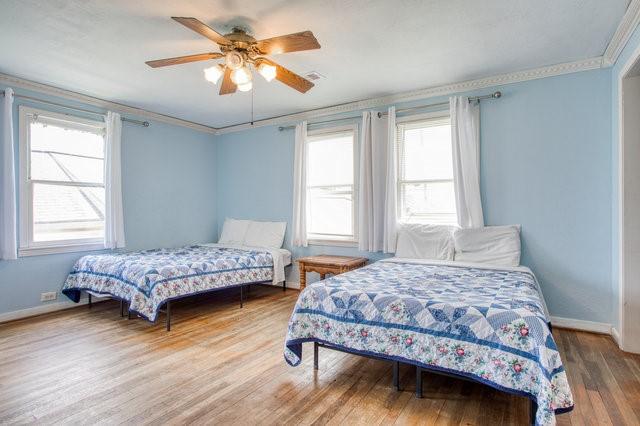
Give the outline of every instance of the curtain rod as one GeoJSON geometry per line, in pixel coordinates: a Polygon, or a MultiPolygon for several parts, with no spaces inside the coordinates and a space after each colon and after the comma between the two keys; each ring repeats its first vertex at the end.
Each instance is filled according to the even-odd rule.
{"type": "MultiPolygon", "coordinates": [[[[19,98],[35,102],[54,106],[66,109],[94,115],[104,117],[104,114],[89,110],[80,108],[71,107],[61,104],[32,97],[13,93],[14,98],[19,98]]],[[[147,121],[143,121],[122,117],[121,118],[122,121],[140,125],[144,127],[149,127],[150,123],[147,121]]],[[[4,96],[6,91],[2,90],[0,94],[4,96]]]]}
{"type": "MultiPolygon", "coordinates": [[[[449,106],[449,101],[437,103],[401,109],[396,110],[396,113],[403,113],[412,111],[444,106],[449,106]]],[[[501,98],[502,94],[499,90],[490,94],[468,98],[469,102],[479,102],[482,100],[501,98]]],[[[353,116],[330,120],[328,120],[311,123],[308,125],[318,125],[339,122],[347,120],[352,120],[356,118],[360,118],[361,114],[353,116]]],[[[280,126],[278,129],[282,131],[296,128],[292,125],[290,126],[280,126]]],[[[378,112],[378,118],[388,114],[385,112],[378,112]]]]}

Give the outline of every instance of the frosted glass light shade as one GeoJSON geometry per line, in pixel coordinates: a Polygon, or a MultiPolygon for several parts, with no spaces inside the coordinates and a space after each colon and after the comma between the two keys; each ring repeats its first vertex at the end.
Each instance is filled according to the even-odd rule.
{"type": "Polygon", "coordinates": [[[222,66],[218,64],[212,67],[204,69],[204,71],[205,79],[213,83],[213,84],[217,84],[218,81],[222,75],[223,75],[224,71],[222,66]]]}
{"type": "Polygon", "coordinates": [[[253,79],[251,73],[247,67],[242,67],[232,71],[231,76],[231,80],[237,85],[242,85],[248,83],[253,79]]]}
{"type": "Polygon", "coordinates": [[[250,91],[252,88],[252,83],[250,80],[249,82],[242,84],[237,85],[239,91],[244,92],[250,91]]]}
{"type": "Polygon", "coordinates": [[[276,76],[276,67],[272,65],[264,63],[261,63],[258,67],[258,71],[265,79],[268,82],[272,81],[276,76]]]}

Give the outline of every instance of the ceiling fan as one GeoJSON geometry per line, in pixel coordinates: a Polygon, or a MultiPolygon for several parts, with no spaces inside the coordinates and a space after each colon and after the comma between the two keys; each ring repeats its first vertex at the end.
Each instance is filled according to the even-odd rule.
{"type": "Polygon", "coordinates": [[[264,55],[319,49],[320,45],[311,31],[305,31],[261,40],[257,40],[240,28],[233,28],[231,33],[222,35],[197,19],[190,17],[171,17],[176,21],[218,44],[222,53],[213,52],[149,61],[145,63],[154,68],[206,60],[225,59],[225,65],[219,64],[204,70],[206,80],[216,84],[222,76],[219,95],[231,94],[237,90],[248,91],[252,89],[252,79],[251,66],[255,67],[260,74],[268,81],[275,79],[302,93],[306,92],[315,84],[269,59],[264,55]]]}

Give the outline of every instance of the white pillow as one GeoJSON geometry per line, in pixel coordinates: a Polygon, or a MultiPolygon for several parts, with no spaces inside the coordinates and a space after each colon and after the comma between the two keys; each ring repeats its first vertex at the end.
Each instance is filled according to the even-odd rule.
{"type": "Polygon", "coordinates": [[[274,248],[281,248],[283,244],[286,227],[286,222],[268,222],[250,221],[249,227],[244,240],[244,245],[248,246],[274,248]]]}
{"type": "Polygon", "coordinates": [[[452,234],[455,228],[451,226],[437,225],[403,224],[399,230],[395,255],[396,257],[439,260],[454,260],[454,244],[452,234]]]}
{"type": "Polygon", "coordinates": [[[241,245],[243,244],[251,221],[247,220],[241,220],[226,218],[223,227],[221,236],[218,242],[222,244],[241,245]]]}
{"type": "Polygon", "coordinates": [[[459,229],[454,232],[455,252],[455,261],[467,262],[484,263],[500,266],[518,266],[520,263],[521,249],[520,236],[520,225],[509,225],[507,226],[489,226],[481,228],[459,229]]]}

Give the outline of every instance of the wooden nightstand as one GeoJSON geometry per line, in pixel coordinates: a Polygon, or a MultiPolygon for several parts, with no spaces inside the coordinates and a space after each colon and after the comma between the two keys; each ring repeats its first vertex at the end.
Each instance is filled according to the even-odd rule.
{"type": "Polygon", "coordinates": [[[298,259],[300,275],[300,291],[306,287],[306,272],[316,272],[320,274],[321,279],[325,279],[326,274],[331,274],[336,275],[359,268],[367,264],[368,259],[361,257],[340,256],[326,255],[320,255],[316,256],[311,256],[298,259]]]}

